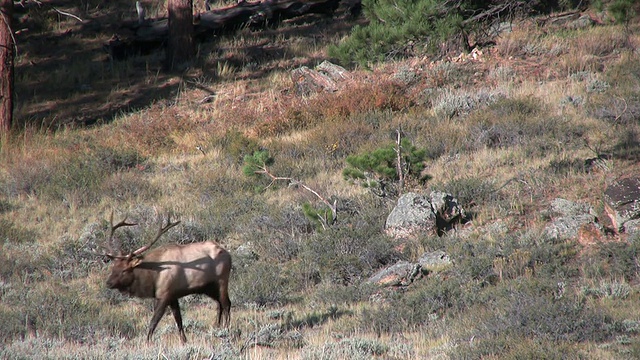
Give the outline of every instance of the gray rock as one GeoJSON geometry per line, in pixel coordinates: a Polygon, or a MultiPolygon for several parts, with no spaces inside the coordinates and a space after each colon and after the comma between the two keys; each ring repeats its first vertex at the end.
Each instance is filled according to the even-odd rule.
{"type": "Polygon", "coordinates": [[[596,214],[592,207],[588,204],[577,202],[572,201],[560,198],[556,198],[551,202],[550,207],[550,212],[564,216],[574,216],[586,214],[590,214],[595,216],[596,214]]]}
{"type": "Polygon", "coordinates": [[[604,195],[605,210],[612,223],[615,230],[620,232],[625,230],[625,223],[632,220],[640,219],[640,178],[626,178],[615,182],[606,188],[604,195]]]}
{"type": "Polygon", "coordinates": [[[325,74],[309,68],[303,65],[302,67],[295,69],[291,72],[291,77],[296,94],[306,96],[323,91],[330,92],[334,92],[338,90],[336,82],[327,75],[325,74]]]}
{"type": "Polygon", "coordinates": [[[443,251],[439,250],[437,251],[429,252],[424,254],[418,259],[418,263],[424,271],[424,269],[434,268],[444,266],[451,265],[452,262],[448,254],[443,251]]]}
{"type": "Polygon", "coordinates": [[[400,261],[393,265],[379,271],[369,278],[366,282],[385,287],[392,286],[408,286],[421,277],[431,271],[436,271],[452,264],[450,257],[443,251],[440,250],[426,253],[421,256],[415,264],[404,260],[400,261]]]}
{"type": "Polygon", "coordinates": [[[344,80],[352,79],[348,71],[344,68],[338,65],[332,63],[326,60],[325,60],[315,68],[316,70],[324,74],[333,80],[337,82],[344,80]]]}
{"type": "Polygon", "coordinates": [[[557,240],[563,240],[576,238],[578,237],[579,229],[583,226],[589,224],[595,224],[598,229],[602,230],[601,225],[597,224],[597,219],[595,216],[588,214],[584,214],[580,215],[568,216],[556,218],[553,222],[546,226],[544,233],[545,238],[557,240]]]}
{"type": "Polygon", "coordinates": [[[591,206],[587,204],[568,200],[560,198],[556,198],[551,203],[548,211],[551,216],[556,216],[551,223],[546,226],[544,232],[545,238],[557,240],[576,239],[579,234],[579,230],[587,225],[593,225],[597,231],[602,231],[602,227],[599,223],[595,212],[591,206]]]}
{"type": "Polygon", "coordinates": [[[442,192],[433,191],[428,197],[415,193],[406,193],[400,197],[396,206],[389,215],[385,224],[385,228],[390,235],[396,237],[405,237],[418,232],[439,232],[448,230],[454,226],[458,221],[466,216],[464,211],[455,198],[450,194],[442,192]]]}
{"type": "Polygon", "coordinates": [[[579,18],[574,20],[567,23],[566,27],[570,29],[582,29],[595,25],[595,21],[587,14],[583,14],[579,18]]]}
{"type": "Polygon", "coordinates": [[[624,223],[623,227],[624,227],[625,234],[626,233],[630,235],[635,235],[640,234],[640,220],[636,219],[637,220],[630,220],[624,223]]]}
{"type": "Polygon", "coordinates": [[[399,261],[399,262],[387,268],[381,270],[369,278],[367,282],[383,286],[405,286],[410,284],[421,275],[421,267],[419,264],[415,264],[405,261],[399,261]]]}
{"type": "Polygon", "coordinates": [[[406,193],[400,197],[396,206],[388,216],[386,222],[385,227],[392,236],[399,237],[407,236],[418,231],[431,232],[436,228],[436,215],[432,209],[431,204],[425,196],[414,193],[406,193]]]}

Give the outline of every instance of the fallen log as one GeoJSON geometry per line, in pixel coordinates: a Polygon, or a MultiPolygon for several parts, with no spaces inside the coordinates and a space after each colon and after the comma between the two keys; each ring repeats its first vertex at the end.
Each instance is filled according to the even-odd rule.
{"type": "MultiPolygon", "coordinates": [[[[310,14],[316,14],[332,16],[340,4],[341,0],[267,0],[259,2],[249,2],[242,0],[236,4],[228,7],[210,10],[194,16],[194,40],[199,41],[205,41],[217,35],[233,32],[243,28],[250,28],[257,29],[276,26],[283,21],[310,14]]],[[[168,20],[164,18],[154,20],[138,19],[122,26],[129,35],[123,36],[117,36],[117,42],[113,38],[105,44],[104,48],[114,60],[121,60],[133,54],[145,53],[150,49],[157,49],[163,47],[168,37],[168,20]]]]}

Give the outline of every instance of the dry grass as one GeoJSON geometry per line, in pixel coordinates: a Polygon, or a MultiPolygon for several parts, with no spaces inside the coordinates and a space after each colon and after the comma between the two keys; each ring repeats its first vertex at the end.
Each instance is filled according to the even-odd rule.
{"type": "MultiPolygon", "coordinates": [[[[98,46],[100,36],[77,39],[80,53],[70,61],[61,61],[63,54],[44,54],[36,50],[36,37],[21,38],[25,45],[18,61],[18,117],[21,130],[0,140],[0,237],[0,319],[14,332],[4,340],[1,355],[31,358],[201,358],[289,359],[388,358],[398,359],[475,357],[482,353],[488,358],[524,358],[544,354],[619,359],[638,352],[637,271],[630,260],[637,256],[633,241],[600,250],[616,255],[609,257],[574,249],[571,243],[543,243],[538,236],[549,220],[541,213],[556,196],[588,203],[601,210],[599,196],[607,183],[620,176],[637,173],[637,146],[624,135],[640,129],[620,108],[615,122],[593,110],[612,105],[605,98],[637,99],[637,84],[623,70],[640,61],[628,44],[639,43],[636,28],[628,39],[613,25],[558,33],[523,25],[502,36],[494,49],[486,49],[480,60],[457,63],[416,59],[381,66],[372,72],[352,71],[353,81],[338,92],[302,98],[293,94],[289,70],[300,65],[312,66],[324,57],[324,46],[347,31],[343,27],[306,29],[317,36],[300,37],[304,30],[292,25],[257,33],[244,32],[200,47],[199,64],[180,76],[158,73],[159,60],[150,55],[115,64],[85,49],[98,46]],[[369,253],[377,250],[375,241],[389,241],[379,231],[395,199],[376,199],[366,189],[348,183],[340,176],[347,156],[391,144],[399,125],[416,146],[428,149],[427,182],[409,184],[418,192],[455,189],[474,213],[472,234],[467,240],[454,234],[445,241],[427,235],[414,240],[402,256],[414,260],[425,250],[444,249],[458,260],[456,266],[431,275],[405,292],[365,292],[358,279],[340,287],[318,276],[339,268],[355,278],[368,276],[357,256],[348,257],[350,242],[364,242],[369,253]],[[97,242],[111,209],[140,218],[145,227],[169,211],[178,215],[185,225],[170,240],[216,239],[231,249],[236,262],[231,329],[225,331],[212,327],[216,304],[206,298],[183,299],[188,345],[180,344],[171,316],[164,317],[151,344],[143,341],[151,314],[150,302],[120,299],[101,285],[107,265],[83,251],[97,242]],[[583,288],[598,289],[607,284],[631,289],[626,297],[586,296],[587,309],[607,313],[603,324],[619,331],[606,341],[563,341],[529,336],[514,323],[497,321],[510,296],[529,286],[536,294],[520,295],[534,303],[560,281],[567,281],[567,298],[585,296],[583,288]],[[275,157],[274,172],[301,180],[324,195],[339,199],[345,210],[337,226],[325,232],[315,232],[300,213],[301,203],[318,201],[311,193],[279,184],[265,190],[268,180],[252,180],[241,174],[242,157],[264,147],[275,157]],[[584,171],[583,162],[601,152],[614,154],[606,170],[584,171]],[[44,296],[53,304],[33,330],[26,315],[43,305],[37,296],[44,296]],[[433,305],[440,289],[463,291],[453,304],[433,305]],[[376,332],[370,313],[388,316],[390,331],[376,332]],[[460,99],[477,99],[469,108],[444,117],[437,106],[458,110],[460,99]],[[258,292],[274,291],[281,301],[258,307],[258,292]],[[415,73],[419,80],[403,86],[393,76],[399,71],[415,73]],[[600,95],[588,86],[595,80],[619,84],[600,95]],[[483,275],[503,268],[503,279],[496,284],[482,283],[483,275]],[[237,248],[252,243],[259,259],[243,259],[237,248]],[[271,330],[271,345],[255,345],[256,333],[271,330]],[[479,326],[490,327],[498,334],[478,336],[479,326]],[[62,65],[54,72],[44,60],[48,56],[62,65]],[[244,281],[252,276],[266,283],[266,289],[244,281]],[[332,303],[331,293],[344,294],[348,300],[332,303]],[[428,305],[438,309],[429,315],[418,311],[428,305]],[[86,311],[80,315],[63,312],[66,307],[86,311]],[[504,232],[490,230],[495,223],[507,227],[504,232]],[[392,317],[396,312],[424,320],[392,317]],[[535,274],[526,271],[534,258],[535,274]]],[[[45,25],[65,46],[69,39],[60,35],[79,26],[69,19],[51,20],[45,25]]],[[[162,14],[163,4],[148,4],[151,13],[162,14]]],[[[532,316],[527,309],[514,308],[522,317],[532,316]]]]}

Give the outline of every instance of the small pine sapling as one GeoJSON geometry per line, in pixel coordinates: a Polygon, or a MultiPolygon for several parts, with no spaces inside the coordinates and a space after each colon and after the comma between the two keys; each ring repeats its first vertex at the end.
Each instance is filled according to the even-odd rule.
{"type": "Polygon", "coordinates": [[[427,154],[425,149],[419,149],[412,144],[408,139],[401,137],[401,130],[397,130],[397,140],[395,144],[391,144],[385,147],[376,149],[371,152],[355,155],[348,156],[346,160],[348,165],[343,171],[343,177],[348,180],[353,180],[370,189],[375,194],[379,196],[384,197],[396,192],[393,188],[397,182],[398,191],[402,193],[406,179],[411,177],[418,178],[425,166],[424,162],[427,154]]]}

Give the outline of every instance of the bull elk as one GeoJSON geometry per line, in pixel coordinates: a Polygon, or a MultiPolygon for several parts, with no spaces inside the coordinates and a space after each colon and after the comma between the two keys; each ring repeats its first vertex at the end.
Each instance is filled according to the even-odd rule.
{"type": "Polygon", "coordinates": [[[229,326],[231,304],[228,292],[229,275],[232,263],[230,254],[218,244],[210,241],[183,245],[174,244],[162,246],[144,254],[148,250],[156,243],[161,236],[174,226],[178,225],[180,221],[172,222],[169,216],[165,226],[162,220],[155,238],[147,245],[125,255],[119,245],[114,250],[113,239],[114,231],[120,227],[138,225],[133,223],[128,223],[126,218],[114,225],[112,212],[110,218],[111,226],[106,256],[113,260],[111,271],[106,283],[108,288],[117,290],[135,297],[155,299],[154,312],[149,325],[147,341],[150,341],[157,325],[164,314],[167,306],[171,309],[183,343],[187,341],[183,326],[178,299],[191,294],[205,294],[218,303],[218,325],[229,326]]]}

